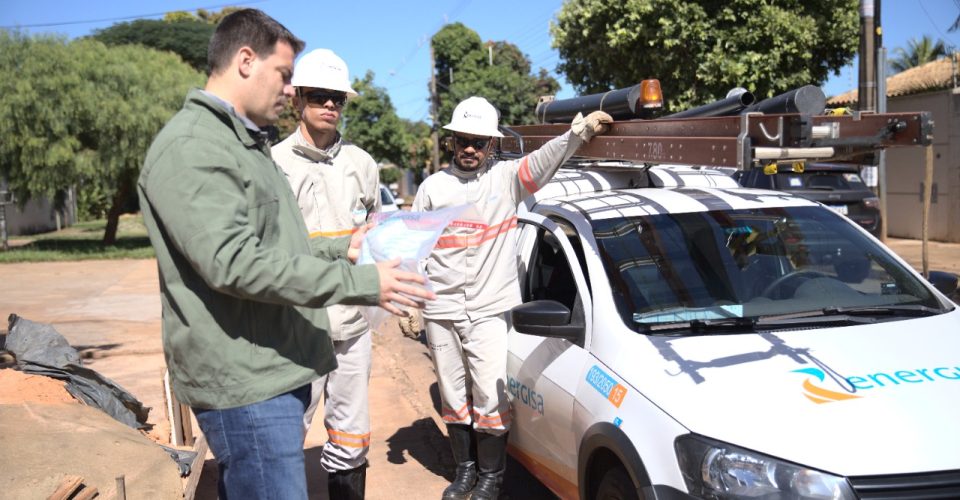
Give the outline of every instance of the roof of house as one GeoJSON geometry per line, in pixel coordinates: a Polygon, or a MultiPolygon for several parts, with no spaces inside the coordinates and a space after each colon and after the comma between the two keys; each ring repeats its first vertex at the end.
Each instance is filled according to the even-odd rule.
{"type": "MultiPolygon", "coordinates": [[[[926,91],[943,89],[952,87],[956,82],[960,82],[960,75],[956,72],[960,71],[960,52],[954,52],[951,56],[943,57],[935,61],[909,69],[886,78],[886,93],[888,98],[893,97],[914,94],[926,91]]],[[[858,90],[851,90],[826,100],[828,105],[844,105],[858,102],[858,90]]]]}

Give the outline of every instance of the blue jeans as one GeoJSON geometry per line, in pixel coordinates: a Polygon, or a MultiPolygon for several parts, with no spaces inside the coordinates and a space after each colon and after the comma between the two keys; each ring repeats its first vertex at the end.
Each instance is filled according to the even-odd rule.
{"type": "Polygon", "coordinates": [[[193,409],[197,420],[217,461],[219,468],[218,490],[221,499],[307,499],[307,491],[303,449],[304,437],[303,415],[310,398],[310,384],[267,400],[240,407],[222,410],[193,409]]]}

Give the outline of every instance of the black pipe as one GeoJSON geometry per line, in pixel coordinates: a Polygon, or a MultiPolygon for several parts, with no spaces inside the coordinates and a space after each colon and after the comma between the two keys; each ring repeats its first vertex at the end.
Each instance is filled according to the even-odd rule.
{"type": "Polygon", "coordinates": [[[612,90],[607,92],[582,96],[573,98],[538,103],[536,110],[537,119],[542,123],[569,123],[580,111],[585,115],[592,111],[599,110],[605,111],[616,120],[625,120],[637,118],[641,109],[639,103],[642,85],[638,84],[627,88],[612,90]]]}
{"type": "Polygon", "coordinates": [[[772,113],[798,113],[810,115],[819,115],[823,113],[826,103],[825,95],[819,86],[807,85],[761,101],[744,109],[741,113],[753,112],[772,113]]]}
{"type": "Polygon", "coordinates": [[[669,115],[663,118],[713,117],[711,116],[724,116],[736,114],[745,108],[753,104],[755,100],[754,95],[748,91],[744,91],[740,93],[717,101],[669,115]]]}

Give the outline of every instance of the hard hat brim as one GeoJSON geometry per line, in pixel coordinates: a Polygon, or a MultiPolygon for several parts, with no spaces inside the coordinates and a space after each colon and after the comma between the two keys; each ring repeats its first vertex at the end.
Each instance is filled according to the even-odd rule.
{"type": "Polygon", "coordinates": [[[469,129],[461,127],[457,127],[455,124],[451,123],[442,127],[443,129],[472,135],[493,137],[502,138],[505,136],[497,130],[486,130],[480,131],[476,129],[469,129]]]}

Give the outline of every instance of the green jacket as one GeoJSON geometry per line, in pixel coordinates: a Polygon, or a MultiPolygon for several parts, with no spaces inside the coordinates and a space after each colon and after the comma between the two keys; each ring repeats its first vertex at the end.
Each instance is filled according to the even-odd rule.
{"type": "Polygon", "coordinates": [[[325,307],[330,304],[377,305],[380,281],[375,266],[353,266],[345,257],[349,239],[310,239],[289,183],[270,157],[270,149],[256,133],[251,133],[236,115],[196,89],[188,93],[183,109],[166,124],[150,146],[138,183],[141,209],[159,265],[162,304],[164,352],[175,395],[185,404],[199,408],[223,409],[259,402],[306,384],[336,368],[325,307]]]}

